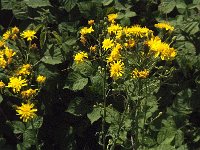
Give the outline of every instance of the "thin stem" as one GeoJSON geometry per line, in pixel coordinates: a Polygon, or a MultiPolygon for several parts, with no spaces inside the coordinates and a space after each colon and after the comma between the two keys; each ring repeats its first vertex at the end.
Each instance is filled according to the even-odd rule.
{"type": "Polygon", "coordinates": [[[115,138],[114,143],[111,149],[111,150],[115,150],[114,149],[116,145],[116,143],[118,139],[120,132],[121,129],[123,125],[124,120],[126,115],[125,115],[127,111],[128,107],[128,103],[129,105],[127,98],[126,101],[125,109],[120,119],[119,127],[115,138]]]}
{"type": "Polygon", "coordinates": [[[103,140],[103,150],[106,150],[106,141],[105,128],[105,124],[106,120],[105,122],[106,116],[106,67],[104,64],[104,70],[103,85],[103,115],[102,126],[102,130],[103,136],[102,134],[103,138],[102,136],[103,140]]]}
{"type": "Polygon", "coordinates": [[[143,122],[142,135],[142,149],[144,145],[145,128],[146,120],[146,115],[147,111],[146,107],[147,103],[147,91],[148,93],[147,89],[148,85],[147,87],[147,83],[146,81],[145,88],[146,86],[145,93],[145,99],[144,100],[145,102],[143,108],[144,106],[144,118],[143,122]]]}
{"type": "Polygon", "coordinates": [[[39,130],[35,128],[33,124],[33,120],[31,120],[31,124],[34,131],[35,130],[36,131],[35,140],[35,142],[36,150],[39,150],[39,146],[37,137],[38,131],[39,130]]]}

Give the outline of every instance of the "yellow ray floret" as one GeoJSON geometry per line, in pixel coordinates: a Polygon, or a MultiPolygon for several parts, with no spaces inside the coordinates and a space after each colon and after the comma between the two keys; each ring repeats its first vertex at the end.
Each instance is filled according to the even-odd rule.
{"type": "Polygon", "coordinates": [[[21,106],[18,106],[16,110],[18,116],[19,114],[20,118],[21,120],[22,118],[23,122],[25,122],[29,121],[29,120],[34,118],[36,116],[35,112],[37,112],[37,109],[34,108],[34,104],[30,103],[24,104],[23,102],[21,106]]]}

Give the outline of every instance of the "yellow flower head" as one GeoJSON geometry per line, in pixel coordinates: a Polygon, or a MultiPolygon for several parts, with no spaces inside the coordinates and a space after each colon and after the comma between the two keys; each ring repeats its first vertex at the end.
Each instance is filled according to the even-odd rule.
{"type": "Polygon", "coordinates": [[[21,120],[22,118],[23,122],[25,122],[30,121],[28,120],[35,118],[33,117],[37,117],[36,116],[35,112],[37,112],[37,109],[34,109],[34,104],[32,103],[28,103],[26,104],[22,103],[22,106],[18,106],[16,110],[18,116],[19,114],[20,118],[21,120]]]}
{"type": "Polygon", "coordinates": [[[85,52],[81,52],[77,53],[74,57],[74,60],[77,64],[82,63],[87,57],[88,59],[88,54],[85,52]]]}
{"type": "Polygon", "coordinates": [[[121,44],[117,43],[116,45],[112,50],[108,58],[107,57],[107,61],[108,63],[119,60],[121,56],[120,51],[122,48],[121,44]]]}
{"type": "Polygon", "coordinates": [[[19,33],[19,28],[15,26],[16,27],[14,27],[11,29],[13,34],[15,34],[19,33]]]}
{"type": "Polygon", "coordinates": [[[149,75],[149,71],[145,69],[143,71],[139,71],[137,70],[139,69],[135,68],[132,73],[134,79],[135,78],[140,78],[144,79],[148,77],[149,75]]]}
{"type": "Polygon", "coordinates": [[[5,68],[7,65],[7,63],[5,59],[3,59],[5,58],[0,56],[0,66],[1,68],[5,68]]]}
{"type": "Polygon", "coordinates": [[[112,23],[114,23],[116,18],[119,16],[116,14],[110,14],[106,17],[108,17],[108,21],[112,23]]]}
{"type": "Polygon", "coordinates": [[[93,29],[92,27],[93,26],[89,27],[91,28],[83,27],[80,32],[82,36],[83,35],[88,34],[95,31],[93,29]]]}
{"type": "Polygon", "coordinates": [[[31,65],[29,64],[26,64],[22,65],[22,66],[18,72],[17,71],[17,75],[29,75],[31,72],[30,73],[31,69],[31,65]]]}
{"type": "Polygon", "coordinates": [[[82,34],[80,37],[80,41],[84,46],[85,44],[87,41],[87,40],[82,34]]]}
{"type": "Polygon", "coordinates": [[[88,20],[88,25],[93,25],[94,24],[94,20],[88,20]]]}
{"type": "Polygon", "coordinates": [[[169,31],[173,31],[174,29],[173,25],[172,27],[168,22],[163,22],[161,23],[160,23],[153,25],[157,28],[164,29],[168,31],[169,29],[169,31]]]}
{"type": "Polygon", "coordinates": [[[109,34],[113,34],[111,33],[115,34],[120,33],[118,32],[122,31],[122,27],[121,26],[117,24],[115,25],[116,24],[111,24],[107,29],[109,34]]]}
{"type": "Polygon", "coordinates": [[[124,71],[124,64],[125,63],[121,62],[121,60],[114,62],[110,64],[110,77],[111,77],[115,80],[116,80],[120,77],[121,77],[124,72],[123,69],[124,71]]]}
{"type": "Polygon", "coordinates": [[[5,43],[3,40],[0,40],[0,48],[4,47],[5,43]]]}
{"type": "Polygon", "coordinates": [[[39,84],[43,84],[46,80],[46,77],[41,75],[39,75],[36,80],[39,84]]]}
{"type": "Polygon", "coordinates": [[[129,28],[124,28],[124,32],[127,37],[131,35],[135,36],[136,37],[141,37],[139,38],[147,37],[150,33],[154,32],[153,31],[145,27],[141,27],[140,25],[135,25],[129,28]]]}
{"type": "Polygon", "coordinates": [[[102,47],[104,50],[108,50],[108,49],[113,47],[114,45],[113,40],[110,40],[110,38],[106,39],[103,39],[105,40],[101,43],[103,44],[102,47]]]}
{"type": "Polygon", "coordinates": [[[11,35],[11,31],[9,30],[7,30],[3,35],[3,40],[8,40],[9,39],[11,35]]]}
{"type": "Polygon", "coordinates": [[[31,88],[27,90],[21,92],[21,95],[23,99],[28,99],[36,95],[36,93],[38,89],[31,89],[31,88]]]}
{"type": "Polygon", "coordinates": [[[22,34],[21,32],[21,37],[25,39],[27,39],[27,41],[31,41],[35,38],[38,38],[34,35],[37,33],[33,30],[26,30],[25,32],[24,30],[22,34]]]}
{"type": "Polygon", "coordinates": [[[6,46],[5,45],[4,53],[7,59],[7,63],[10,64],[12,60],[12,57],[17,53],[15,52],[11,49],[6,46]]]}
{"type": "Polygon", "coordinates": [[[19,77],[11,77],[9,80],[11,81],[9,82],[7,87],[8,87],[12,88],[14,93],[16,93],[20,91],[22,87],[27,86],[27,80],[23,79],[22,80],[20,75],[19,77]]]}
{"type": "Polygon", "coordinates": [[[125,47],[130,48],[134,47],[135,45],[135,40],[133,39],[129,39],[125,44],[124,42],[125,47]]]}
{"type": "Polygon", "coordinates": [[[0,89],[3,89],[5,86],[4,82],[0,81],[0,89]]]}
{"type": "Polygon", "coordinates": [[[91,52],[95,52],[97,48],[97,46],[95,44],[94,46],[90,46],[90,48],[89,48],[91,52]]]}

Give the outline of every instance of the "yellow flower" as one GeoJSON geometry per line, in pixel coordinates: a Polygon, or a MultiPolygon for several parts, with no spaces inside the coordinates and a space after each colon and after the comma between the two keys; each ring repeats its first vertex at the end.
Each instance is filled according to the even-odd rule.
{"type": "Polygon", "coordinates": [[[37,109],[34,109],[34,104],[32,103],[28,103],[26,104],[22,103],[22,104],[19,108],[19,105],[16,110],[18,116],[19,114],[20,118],[21,120],[22,118],[23,122],[25,122],[30,121],[28,120],[35,118],[33,117],[37,117],[36,116],[35,112],[37,112],[37,109]]]}
{"type": "Polygon", "coordinates": [[[34,90],[30,88],[31,89],[26,90],[21,92],[21,95],[23,99],[28,99],[36,95],[36,93],[38,89],[34,89],[34,90]]]}
{"type": "Polygon", "coordinates": [[[95,44],[94,46],[90,46],[90,48],[89,48],[91,52],[95,52],[97,47],[95,44]]]}
{"type": "Polygon", "coordinates": [[[3,35],[3,40],[8,40],[9,39],[11,35],[11,31],[9,30],[7,30],[3,35]]]}
{"type": "Polygon", "coordinates": [[[27,80],[25,79],[21,79],[21,76],[17,77],[11,77],[9,80],[11,81],[9,82],[7,87],[8,87],[12,88],[14,93],[16,93],[20,91],[22,87],[27,86],[27,80]]]}
{"type": "Polygon", "coordinates": [[[119,16],[116,14],[110,14],[106,17],[108,17],[108,21],[112,23],[114,23],[116,18],[119,16]]]}
{"type": "Polygon", "coordinates": [[[39,75],[36,80],[39,84],[43,84],[46,80],[46,77],[41,75],[39,75]]]}
{"type": "Polygon", "coordinates": [[[15,34],[19,33],[19,28],[15,26],[16,27],[14,27],[11,29],[13,34],[15,34]]]}
{"type": "Polygon", "coordinates": [[[94,24],[94,20],[88,20],[88,25],[93,25],[94,24]]]}
{"type": "Polygon", "coordinates": [[[5,43],[3,40],[0,40],[0,48],[4,47],[5,43]]]}
{"type": "Polygon", "coordinates": [[[172,27],[168,22],[164,22],[160,23],[153,25],[157,28],[164,29],[168,31],[168,30],[173,31],[174,29],[173,25],[172,27]]]}
{"type": "Polygon", "coordinates": [[[110,66],[110,77],[111,77],[115,80],[116,80],[120,77],[121,77],[124,72],[123,70],[124,68],[124,64],[123,61],[122,63],[120,59],[119,61],[111,63],[110,66]]]}
{"type": "Polygon", "coordinates": [[[0,55],[0,67],[5,68],[7,64],[6,60],[2,57],[0,55]]]}
{"type": "Polygon", "coordinates": [[[108,49],[113,47],[114,45],[113,40],[110,40],[110,38],[106,39],[103,39],[105,40],[101,43],[103,44],[102,47],[104,50],[108,50],[108,49]]]}
{"type": "Polygon", "coordinates": [[[82,34],[80,37],[80,41],[84,46],[87,40],[82,34]]]}
{"type": "Polygon", "coordinates": [[[3,89],[5,86],[4,82],[0,81],[0,89],[3,89]]]}
{"type": "Polygon", "coordinates": [[[21,32],[21,37],[25,39],[27,39],[27,41],[31,41],[35,38],[38,38],[34,35],[37,33],[33,30],[26,30],[25,32],[24,30],[22,34],[21,32]]]}
{"type": "Polygon", "coordinates": [[[140,25],[135,25],[129,28],[124,28],[123,30],[126,36],[128,37],[132,35],[136,37],[141,37],[139,38],[148,37],[148,35],[153,33],[153,31],[145,27],[141,27],[140,25]]]}
{"type": "Polygon", "coordinates": [[[125,44],[124,42],[125,47],[130,48],[134,47],[135,45],[135,40],[133,39],[129,39],[125,44]]]}
{"type": "Polygon", "coordinates": [[[121,44],[117,43],[117,45],[112,49],[111,53],[107,59],[108,64],[110,62],[111,62],[119,60],[121,56],[120,51],[122,47],[121,44]]]}
{"type": "Polygon", "coordinates": [[[83,35],[88,34],[95,31],[93,29],[92,27],[93,26],[89,27],[91,28],[83,27],[80,32],[82,36],[83,35]]]}
{"type": "Polygon", "coordinates": [[[161,59],[163,60],[167,60],[174,59],[175,55],[176,57],[176,52],[174,48],[170,48],[170,45],[166,43],[160,41],[162,40],[158,37],[154,37],[152,38],[148,41],[146,42],[147,44],[150,48],[150,52],[153,52],[155,57],[158,57],[160,54],[161,59]]]}
{"type": "Polygon", "coordinates": [[[10,64],[12,60],[12,57],[17,53],[15,52],[11,49],[10,49],[6,46],[5,45],[4,53],[7,59],[7,63],[10,64]]]}
{"type": "Polygon", "coordinates": [[[22,67],[20,69],[17,73],[17,75],[29,75],[31,70],[31,65],[29,64],[26,64],[22,65],[22,67]]]}
{"type": "Polygon", "coordinates": [[[88,54],[85,52],[81,52],[77,53],[74,57],[74,60],[77,64],[82,63],[87,57],[88,59],[88,54]]]}
{"type": "Polygon", "coordinates": [[[149,71],[145,69],[143,71],[139,71],[137,70],[139,69],[135,68],[132,73],[134,79],[135,78],[140,78],[144,79],[148,77],[149,75],[149,71]]]}
{"type": "Polygon", "coordinates": [[[122,31],[122,27],[121,26],[117,24],[115,25],[116,24],[111,24],[107,29],[109,34],[113,34],[111,33],[115,34],[120,33],[118,32],[122,31]]]}

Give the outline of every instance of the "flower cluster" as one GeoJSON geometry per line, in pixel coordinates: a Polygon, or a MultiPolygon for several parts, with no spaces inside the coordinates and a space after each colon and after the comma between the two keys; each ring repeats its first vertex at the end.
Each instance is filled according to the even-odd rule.
{"type": "MultiPolygon", "coordinates": [[[[80,31],[80,39],[82,43],[89,51],[82,51],[77,53],[74,57],[74,61],[78,64],[82,63],[88,58],[88,54],[94,60],[97,58],[101,58],[107,65],[109,71],[110,77],[114,80],[116,80],[123,77],[128,66],[130,72],[130,77],[144,79],[149,77],[149,73],[151,70],[152,66],[149,66],[149,62],[154,61],[170,61],[174,59],[176,55],[176,51],[171,45],[164,41],[158,36],[154,35],[154,31],[146,27],[143,27],[137,24],[130,26],[123,26],[117,23],[118,14],[109,14],[105,20],[104,24],[99,24],[99,26],[95,26],[94,20],[89,20],[88,23],[89,27],[83,27],[80,31]],[[100,25],[103,31],[97,30],[98,34],[95,29],[99,27],[100,25]],[[126,59],[130,57],[134,61],[132,62],[126,59]],[[90,41],[94,42],[95,41],[95,45],[91,45],[90,41]],[[86,35],[92,35],[93,36],[86,37],[86,35]],[[95,40],[94,35],[98,35],[95,40]],[[95,34],[92,33],[95,32],[95,34]]],[[[156,27],[168,31],[172,31],[175,29],[168,23],[159,23],[154,25],[156,27]]]]}
{"type": "Polygon", "coordinates": [[[32,43],[31,43],[33,39],[37,38],[36,35],[36,31],[32,30],[26,30],[21,33],[17,27],[15,27],[8,29],[3,35],[1,40],[0,38],[0,67],[4,73],[8,76],[9,80],[10,81],[0,81],[0,89],[1,94],[5,94],[9,93],[9,95],[14,95],[14,96],[19,98],[22,102],[21,106],[17,106],[16,109],[17,115],[19,115],[23,122],[27,122],[28,121],[36,116],[37,109],[34,108],[34,106],[35,98],[38,93],[44,84],[46,80],[46,76],[40,75],[36,76],[34,72],[34,68],[29,59],[30,53],[31,55],[30,50],[33,48],[37,48],[36,44],[32,43]],[[17,44],[22,42],[23,46],[17,44]]]}

